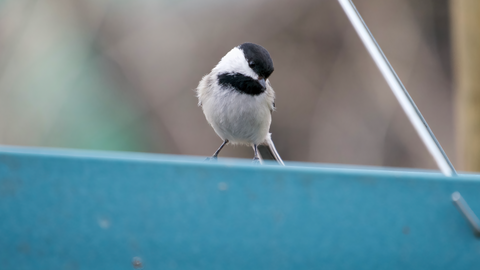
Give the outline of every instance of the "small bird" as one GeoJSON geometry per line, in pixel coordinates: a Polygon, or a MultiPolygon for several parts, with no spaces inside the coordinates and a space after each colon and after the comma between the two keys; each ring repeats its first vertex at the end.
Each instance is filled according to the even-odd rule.
{"type": "Polygon", "coordinates": [[[274,70],[273,62],[268,51],[260,45],[249,43],[243,43],[229,51],[211,71],[201,79],[197,88],[197,97],[208,122],[223,141],[222,144],[210,159],[216,159],[223,147],[228,144],[242,144],[252,146],[254,151],[254,162],[258,163],[261,159],[275,159],[279,164],[285,165],[276,150],[269,132],[271,121],[271,115],[275,108],[275,93],[268,79],[274,70]]]}

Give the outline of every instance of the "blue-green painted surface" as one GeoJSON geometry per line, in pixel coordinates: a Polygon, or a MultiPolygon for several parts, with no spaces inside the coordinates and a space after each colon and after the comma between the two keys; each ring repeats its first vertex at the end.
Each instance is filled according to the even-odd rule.
{"type": "Polygon", "coordinates": [[[249,161],[227,160],[208,164],[201,158],[176,156],[43,150],[0,147],[0,269],[133,269],[132,257],[141,257],[144,269],[468,269],[480,269],[480,240],[474,237],[470,227],[451,202],[451,193],[458,190],[476,213],[480,214],[480,177],[475,175],[447,178],[438,173],[383,170],[296,164],[292,166],[254,166],[249,161]]]}

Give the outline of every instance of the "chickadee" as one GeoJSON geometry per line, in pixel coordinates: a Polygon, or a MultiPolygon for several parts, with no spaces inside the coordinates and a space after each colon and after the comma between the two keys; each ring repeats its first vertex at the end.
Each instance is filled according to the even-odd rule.
{"type": "Polygon", "coordinates": [[[209,74],[203,77],[197,88],[197,97],[208,122],[223,141],[222,144],[211,158],[216,159],[222,148],[228,143],[250,145],[254,148],[254,162],[260,162],[257,146],[260,152],[260,157],[274,159],[280,164],[284,165],[274,146],[269,130],[271,122],[271,115],[275,108],[275,94],[268,79],[274,70],[273,62],[267,50],[259,45],[251,43],[244,43],[230,50],[212,70],[209,74]]]}

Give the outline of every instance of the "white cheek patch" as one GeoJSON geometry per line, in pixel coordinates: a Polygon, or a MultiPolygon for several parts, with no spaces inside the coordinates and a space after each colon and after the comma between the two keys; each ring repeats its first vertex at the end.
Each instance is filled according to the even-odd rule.
{"type": "Polygon", "coordinates": [[[258,80],[258,75],[250,68],[245,58],[243,51],[239,48],[235,47],[225,55],[213,70],[216,74],[227,73],[240,73],[247,76],[251,77],[258,80]]]}

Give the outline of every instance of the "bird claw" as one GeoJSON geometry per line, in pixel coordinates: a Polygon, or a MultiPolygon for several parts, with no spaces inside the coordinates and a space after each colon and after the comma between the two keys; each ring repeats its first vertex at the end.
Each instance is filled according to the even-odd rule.
{"type": "Polygon", "coordinates": [[[260,159],[258,157],[254,157],[253,161],[251,162],[256,165],[260,165],[261,163],[260,164],[260,159]]]}

